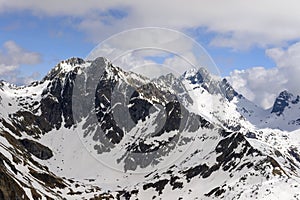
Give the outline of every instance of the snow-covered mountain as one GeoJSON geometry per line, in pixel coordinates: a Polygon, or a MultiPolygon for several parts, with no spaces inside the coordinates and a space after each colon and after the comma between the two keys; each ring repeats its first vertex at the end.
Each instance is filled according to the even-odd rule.
{"type": "Polygon", "coordinates": [[[282,91],[276,99],[272,108],[265,110],[256,105],[248,100],[242,97],[239,99],[237,104],[239,108],[239,112],[249,121],[253,124],[260,128],[269,128],[278,129],[286,131],[293,131],[299,129],[300,125],[300,117],[299,112],[300,110],[299,95],[294,95],[285,90],[286,91],[282,91]]]}
{"type": "Polygon", "coordinates": [[[298,130],[300,114],[296,115],[299,98],[285,92],[281,93],[275,102],[272,110],[263,110],[236,92],[225,79],[212,76],[203,68],[187,71],[179,79],[170,74],[152,80],[132,72],[126,72],[112,64],[104,58],[98,58],[93,61],[85,61],[79,58],[71,58],[58,64],[43,79],[28,86],[18,87],[1,81],[0,90],[0,135],[0,171],[1,175],[0,188],[0,199],[295,199],[299,198],[299,174],[300,163],[298,130]],[[281,130],[296,130],[291,132],[281,130]]]}

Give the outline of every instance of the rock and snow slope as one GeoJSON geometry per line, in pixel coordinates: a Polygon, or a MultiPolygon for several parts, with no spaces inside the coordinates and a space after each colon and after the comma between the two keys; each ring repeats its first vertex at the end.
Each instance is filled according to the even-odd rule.
{"type": "Polygon", "coordinates": [[[77,58],[72,58],[58,64],[43,80],[24,87],[18,87],[2,82],[0,88],[1,105],[0,170],[1,174],[0,191],[0,199],[64,199],[233,199],[299,199],[299,176],[300,158],[298,149],[299,143],[296,132],[290,133],[281,130],[298,130],[297,114],[298,97],[283,93],[276,101],[272,111],[264,111],[233,90],[227,81],[212,76],[204,69],[188,71],[178,79],[171,74],[152,80],[131,72],[126,72],[114,66],[105,58],[98,58],[93,61],[87,61],[77,58]]]}
{"type": "Polygon", "coordinates": [[[260,128],[269,128],[278,129],[286,131],[293,131],[299,129],[300,123],[299,112],[300,110],[299,95],[294,95],[285,90],[286,91],[282,91],[276,99],[272,108],[265,110],[257,106],[250,102],[246,99],[242,98],[238,100],[238,104],[240,108],[240,113],[248,120],[255,125],[260,128]]]}

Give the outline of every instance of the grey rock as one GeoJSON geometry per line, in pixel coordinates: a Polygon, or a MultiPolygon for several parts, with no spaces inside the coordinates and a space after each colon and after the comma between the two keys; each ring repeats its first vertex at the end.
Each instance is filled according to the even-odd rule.
{"type": "Polygon", "coordinates": [[[27,139],[20,139],[19,141],[24,147],[26,149],[32,154],[36,157],[40,159],[45,160],[50,159],[53,155],[52,151],[47,147],[35,141],[27,139]]]}

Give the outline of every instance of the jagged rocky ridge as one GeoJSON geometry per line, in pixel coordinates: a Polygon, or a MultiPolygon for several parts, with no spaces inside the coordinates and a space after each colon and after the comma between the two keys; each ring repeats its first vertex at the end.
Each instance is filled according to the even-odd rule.
{"type": "Polygon", "coordinates": [[[299,99],[299,95],[295,95],[285,90],[280,93],[276,99],[272,107],[266,110],[265,110],[254,104],[248,100],[243,97],[239,98],[237,104],[239,113],[253,124],[260,128],[268,128],[277,129],[285,131],[294,131],[299,129],[300,121],[299,111],[300,109],[299,99]]]}
{"type": "MultiPolygon", "coordinates": [[[[152,199],[159,198],[167,199],[178,198],[192,199],[231,198],[235,197],[242,199],[256,197],[268,198],[278,194],[278,188],[298,185],[297,181],[299,165],[297,148],[288,148],[286,154],[274,149],[265,152],[265,146],[259,146],[256,142],[245,137],[250,131],[259,138],[262,134],[248,126],[246,121],[242,123],[234,118],[221,115],[218,108],[233,105],[235,100],[244,98],[234,91],[226,80],[213,80],[205,69],[187,72],[179,80],[170,74],[155,80],[151,80],[133,73],[123,71],[102,57],[88,63],[80,58],[72,58],[59,64],[41,81],[21,89],[2,82],[1,89],[1,130],[1,171],[3,176],[0,195],[4,199],[16,198],[29,199],[36,199],[44,197],[56,199],[70,198],[103,199],[107,198],[124,199],[147,199],[150,195],[152,199]],[[93,156],[111,155],[110,160],[115,160],[115,166],[120,166],[124,173],[116,178],[113,173],[107,176],[116,179],[104,184],[106,175],[102,170],[98,171],[93,168],[108,167],[96,161],[89,170],[94,172],[94,179],[84,178],[71,172],[81,168],[84,163],[74,166],[64,165],[64,162],[76,163],[75,157],[88,163],[93,162],[88,158],[76,157],[81,151],[76,148],[88,149],[93,156]],[[191,108],[200,100],[193,98],[192,92],[215,99],[219,104],[214,104],[212,115],[218,122],[202,117],[202,111],[209,108],[203,108],[196,111],[191,108]],[[67,154],[72,146],[58,138],[71,142],[78,136],[86,146],[77,146],[67,154]],[[170,157],[175,158],[171,166],[159,164],[170,157]],[[58,170],[55,166],[60,157],[64,158],[58,170]],[[135,175],[130,173],[146,170],[147,174],[135,175]],[[69,170],[72,176],[65,178],[61,176],[69,170]],[[121,178],[125,183],[117,183],[121,178]]],[[[83,177],[89,172],[79,170],[83,177]]],[[[239,113],[234,112],[238,119],[242,117],[239,113]]],[[[289,195],[297,194],[292,188],[289,195]]]]}
{"type": "Polygon", "coordinates": [[[281,116],[279,115],[283,114],[285,108],[289,106],[291,104],[295,104],[299,103],[299,95],[296,95],[298,96],[294,98],[294,97],[292,93],[288,93],[288,91],[284,90],[286,91],[281,92],[277,98],[276,99],[273,106],[271,113],[275,113],[277,116],[281,116]]]}

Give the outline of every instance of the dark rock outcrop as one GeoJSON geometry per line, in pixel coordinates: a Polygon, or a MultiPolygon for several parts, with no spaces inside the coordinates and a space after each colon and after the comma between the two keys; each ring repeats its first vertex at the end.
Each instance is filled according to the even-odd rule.
{"type": "Polygon", "coordinates": [[[235,96],[239,96],[239,95],[233,88],[225,78],[221,80],[214,80],[206,69],[202,68],[198,68],[200,69],[189,74],[186,73],[182,76],[191,83],[202,87],[206,90],[211,94],[220,94],[226,99],[229,101],[233,101],[232,100],[235,96]]]}
{"type": "Polygon", "coordinates": [[[296,97],[291,93],[285,90],[286,91],[281,92],[277,98],[276,99],[273,106],[271,113],[275,113],[278,117],[279,116],[284,112],[285,108],[289,106],[291,104],[296,104],[298,103],[300,99],[299,95],[296,96],[296,97]]]}
{"type": "Polygon", "coordinates": [[[27,139],[19,139],[20,143],[24,146],[24,148],[28,150],[28,152],[29,152],[38,158],[44,160],[46,160],[52,157],[53,155],[52,151],[47,147],[35,141],[27,139]]]}

